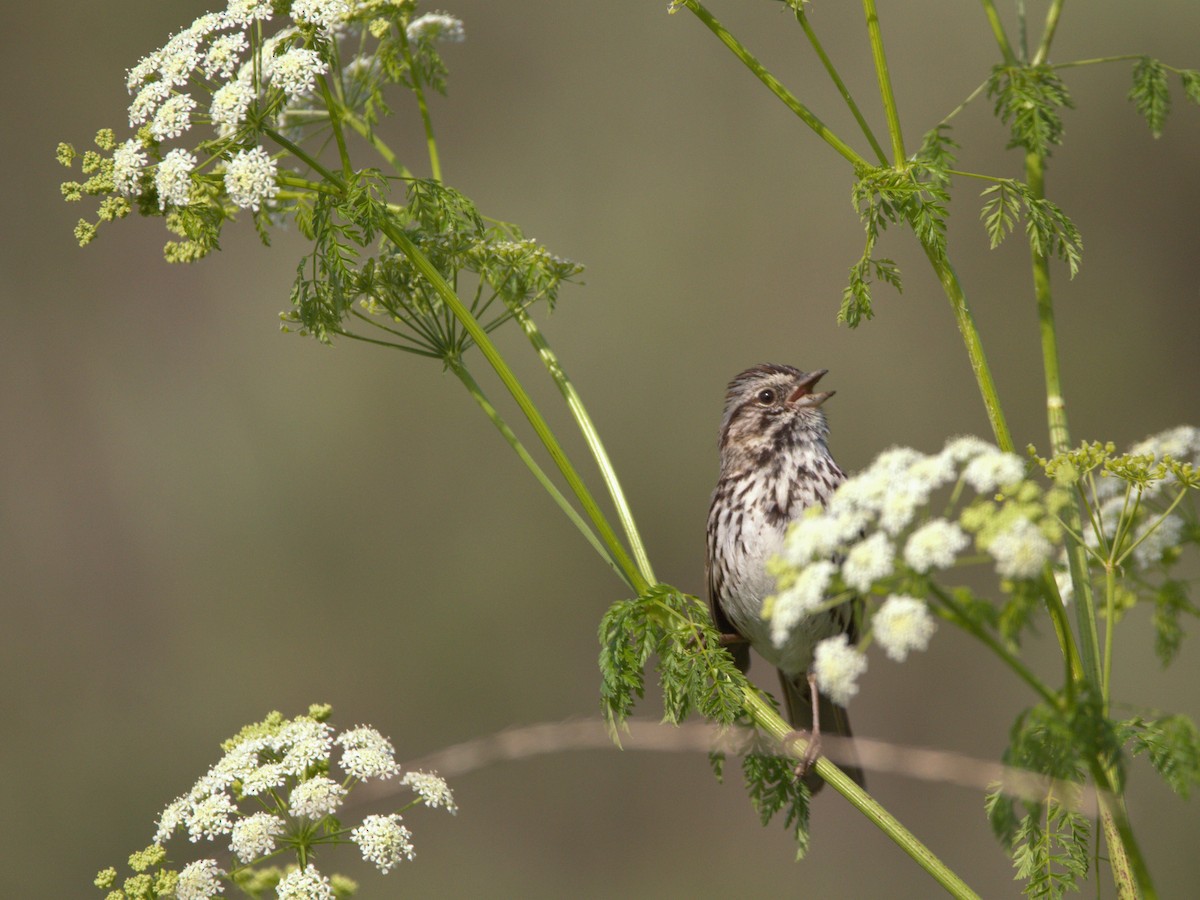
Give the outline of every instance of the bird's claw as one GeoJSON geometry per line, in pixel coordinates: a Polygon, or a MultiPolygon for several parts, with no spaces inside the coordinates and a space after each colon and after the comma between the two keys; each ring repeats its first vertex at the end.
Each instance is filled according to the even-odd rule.
{"type": "Polygon", "coordinates": [[[800,757],[794,770],[797,778],[803,779],[808,773],[821,755],[821,744],[819,731],[810,732],[805,730],[796,730],[789,733],[784,740],[785,745],[790,745],[797,739],[803,740],[807,743],[804,752],[800,757]]]}

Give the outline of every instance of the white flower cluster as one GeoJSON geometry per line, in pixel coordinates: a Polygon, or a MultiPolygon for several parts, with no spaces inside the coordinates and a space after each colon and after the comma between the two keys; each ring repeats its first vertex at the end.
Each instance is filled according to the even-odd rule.
{"type": "MultiPolygon", "coordinates": [[[[254,730],[228,748],[224,756],[198,780],[189,792],[169,804],[159,818],[153,841],[159,845],[181,830],[194,842],[229,836],[229,847],[240,864],[247,865],[275,853],[297,821],[317,822],[338,813],[353,782],[396,777],[400,773],[392,743],[373,727],[361,725],[336,734],[330,726],[307,716],[254,730]],[[342,751],[336,763],[346,775],[344,783],[329,776],[338,747],[342,751]],[[239,800],[254,796],[258,810],[245,815],[239,807],[239,800]]],[[[400,824],[400,815],[367,817],[350,835],[365,857],[385,872],[414,855],[410,831],[400,824]]],[[[224,874],[213,860],[200,860],[181,871],[178,894],[183,900],[213,897],[224,889],[220,879],[224,874]]],[[[407,773],[403,780],[427,807],[458,810],[448,784],[436,774],[415,771],[407,773]]],[[[333,897],[329,881],[311,865],[287,874],[278,886],[278,897],[333,897]]]]}
{"type": "MultiPolygon", "coordinates": [[[[271,90],[283,93],[286,113],[316,90],[318,79],[329,72],[329,47],[341,36],[350,18],[373,6],[378,0],[293,0],[289,19],[267,39],[256,38],[263,23],[273,17],[271,0],[229,0],[224,11],[204,14],[143,59],[127,72],[126,87],[132,97],[128,110],[130,127],[147,126],[149,138],[157,142],[179,139],[197,123],[208,121],[222,139],[238,134],[255,99],[271,100],[271,90]]],[[[239,152],[227,167],[226,185],[231,199],[237,206],[257,211],[277,195],[275,164],[261,147],[239,152]]],[[[153,173],[161,208],[187,205],[190,198],[189,180],[198,160],[185,150],[171,150],[153,173]]],[[[136,140],[123,144],[114,157],[114,187],[121,196],[136,197],[144,190],[143,176],[148,170],[144,147],[136,140]]],[[[407,25],[409,39],[462,41],[464,33],[461,20],[441,12],[422,15],[407,25]]]]}
{"type": "MultiPolygon", "coordinates": [[[[956,498],[967,488],[984,497],[1015,487],[1024,481],[1027,467],[1021,458],[971,436],[951,439],[939,453],[930,455],[908,448],[892,448],[879,455],[869,468],[842,484],[824,509],[815,509],[791,527],[779,560],[783,573],[780,592],[768,599],[763,612],[770,617],[772,639],[782,647],[800,620],[836,601],[830,587],[838,583],[863,596],[894,575],[917,576],[953,567],[973,541],[960,522],[923,513],[935,491],[954,485],[956,498]]],[[[903,661],[911,651],[925,649],[937,625],[923,601],[907,595],[890,595],[869,619],[870,634],[892,660],[903,661]]],[[[1011,580],[1038,576],[1054,548],[1035,523],[1018,517],[1010,528],[985,543],[998,574],[1011,580]]],[[[813,667],[821,689],[837,702],[844,703],[857,692],[857,681],[866,668],[866,657],[841,634],[818,644],[813,667]]]]}

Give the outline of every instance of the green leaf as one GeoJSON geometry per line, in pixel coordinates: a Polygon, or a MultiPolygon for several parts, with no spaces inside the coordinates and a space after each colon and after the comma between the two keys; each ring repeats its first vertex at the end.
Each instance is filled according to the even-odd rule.
{"type": "Polygon", "coordinates": [[[1082,238],[1076,226],[1056,204],[1044,198],[1035,197],[1027,189],[1023,196],[1026,214],[1026,232],[1034,253],[1045,256],[1054,256],[1067,263],[1072,279],[1077,273],[1082,257],[1082,238]]]}
{"type": "Polygon", "coordinates": [[[991,250],[997,248],[1011,232],[1020,216],[1022,201],[1022,194],[1014,180],[1005,180],[983,191],[981,196],[987,198],[981,211],[981,216],[989,236],[991,250]]]}
{"type": "Polygon", "coordinates": [[[1137,717],[1121,724],[1121,731],[1129,744],[1131,753],[1136,756],[1144,752],[1148,753],[1151,764],[1168,785],[1177,793],[1186,799],[1194,788],[1200,787],[1200,732],[1189,717],[1182,715],[1172,715],[1156,719],[1146,719],[1137,717]]]}
{"type": "Polygon", "coordinates": [[[1159,586],[1154,597],[1155,607],[1152,620],[1155,631],[1155,651],[1164,668],[1173,661],[1180,648],[1184,634],[1180,619],[1185,612],[1195,616],[1200,612],[1191,602],[1187,594],[1187,582],[1175,579],[1168,579],[1159,586]]]}
{"type": "Polygon", "coordinates": [[[1009,147],[1021,147],[1043,156],[1049,156],[1051,147],[1062,143],[1063,127],[1059,109],[1074,106],[1065,85],[1051,66],[1044,64],[1036,66],[996,66],[987,84],[987,95],[994,99],[994,112],[1001,121],[1010,127],[1009,147]]]}
{"type": "Polygon", "coordinates": [[[1188,99],[1193,103],[1200,104],[1200,71],[1196,70],[1185,69],[1180,72],[1181,83],[1188,99]]]}
{"type": "Polygon", "coordinates": [[[1170,101],[1167,71],[1161,62],[1150,57],[1142,57],[1133,67],[1133,86],[1127,97],[1134,102],[1137,110],[1146,120],[1152,134],[1156,138],[1160,137],[1170,108],[1170,101]]]}
{"type": "Polygon", "coordinates": [[[797,847],[797,859],[801,859],[807,854],[809,843],[809,812],[810,792],[803,779],[796,777],[794,759],[762,753],[748,753],[743,760],[743,773],[751,801],[765,827],[779,811],[786,811],[784,825],[792,831],[797,847]]]}

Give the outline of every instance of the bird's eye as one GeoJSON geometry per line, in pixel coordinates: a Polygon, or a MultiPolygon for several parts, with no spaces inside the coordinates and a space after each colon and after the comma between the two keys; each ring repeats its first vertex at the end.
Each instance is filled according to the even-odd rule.
{"type": "Polygon", "coordinates": [[[770,406],[776,401],[776,392],[771,389],[764,389],[759,391],[756,398],[758,403],[763,406],[770,406]]]}

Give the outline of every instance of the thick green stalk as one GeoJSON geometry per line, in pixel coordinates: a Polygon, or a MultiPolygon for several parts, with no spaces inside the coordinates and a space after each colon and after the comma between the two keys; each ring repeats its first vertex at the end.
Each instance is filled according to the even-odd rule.
{"type": "Polygon", "coordinates": [[[536,479],[599,555],[632,590],[633,585],[613,559],[604,545],[567,499],[529,453],[486,396],[481,387],[459,359],[447,360],[448,366],[460,380],[485,413],[536,479]]]}
{"type": "Polygon", "coordinates": [[[608,454],[580,396],[540,330],[524,308],[516,307],[513,316],[523,329],[564,398],[599,468],[606,485],[636,562],[644,578],[651,584],[658,583],[630,508],[608,454]]]}
{"type": "Polygon", "coordinates": [[[795,16],[830,77],[875,153],[881,166],[887,166],[887,156],[841,77],[816,35],[802,6],[797,5],[794,9],[795,16]]]}
{"type": "Polygon", "coordinates": [[[385,220],[379,229],[413,264],[430,283],[447,307],[460,322],[493,368],[528,420],[592,522],[600,538],[608,549],[612,559],[618,564],[637,594],[645,593],[649,585],[622,545],[548,425],[485,331],[436,268],[393,221],[385,220]]]}
{"type": "Polygon", "coordinates": [[[683,4],[719,39],[739,58],[764,85],[823,140],[858,169],[869,167],[867,161],[827,127],[802,103],[783,86],[704,6],[699,0],[682,0],[683,4]]]}
{"type": "Polygon", "coordinates": [[[359,117],[348,112],[343,115],[343,121],[349,125],[373,147],[387,163],[395,169],[403,179],[414,177],[409,169],[399,162],[395,153],[376,133],[368,124],[359,117]]]}
{"type": "MultiPolygon", "coordinates": [[[[883,807],[827,758],[819,756],[813,768],[832,788],[840,793],[952,895],[959,898],[978,898],[977,894],[883,807]]],[[[760,728],[784,745],[799,744],[795,739],[795,732],[763,698],[760,694],[751,688],[745,688],[743,695],[746,708],[760,728]]]]}
{"type": "Polygon", "coordinates": [[[933,247],[925,246],[925,252],[938,277],[944,292],[950,301],[960,333],[964,341],[970,362],[995,438],[1000,449],[1011,452],[1015,449],[995,387],[981,340],[963,290],[955,272],[948,259],[933,247]]]}
{"type": "MultiPolygon", "coordinates": [[[[1101,823],[1106,837],[1112,876],[1121,899],[1155,895],[1148,869],[1136,843],[1113,772],[1096,760],[1092,764],[1093,778],[1099,788],[1112,792],[1112,800],[1102,798],[1101,823]]],[[[1084,678],[1099,693],[1106,714],[1109,701],[1108,685],[1114,618],[1111,614],[1106,624],[1106,652],[1103,659],[1100,651],[1094,597],[1091,587],[1086,549],[1077,539],[1066,542],[1068,562],[1076,597],[1075,604],[1084,678]]],[[[1062,391],[1048,259],[1031,246],[1033,277],[1038,309],[1047,397],[1047,415],[1052,449],[1056,454],[1070,448],[1070,437],[1062,391]]],[[[1025,158],[1027,183],[1034,197],[1044,199],[1044,159],[1038,152],[1028,151],[1025,158]]],[[[1082,534],[1081,499],[1062,510],[1065,526],[1074,534],[1082,534]]],[[[1114,587],[1110,582],[1108,597],[1112,599],[1114,587]]]]}
{"type": "Polygon", "coordinates": [[[867,23],[874,64],[893,148],[894,164],[898,167],[904,163],[906,158],[903,136],[882,40],[882,35],[874,0],[862,0],[867,23]]]}

